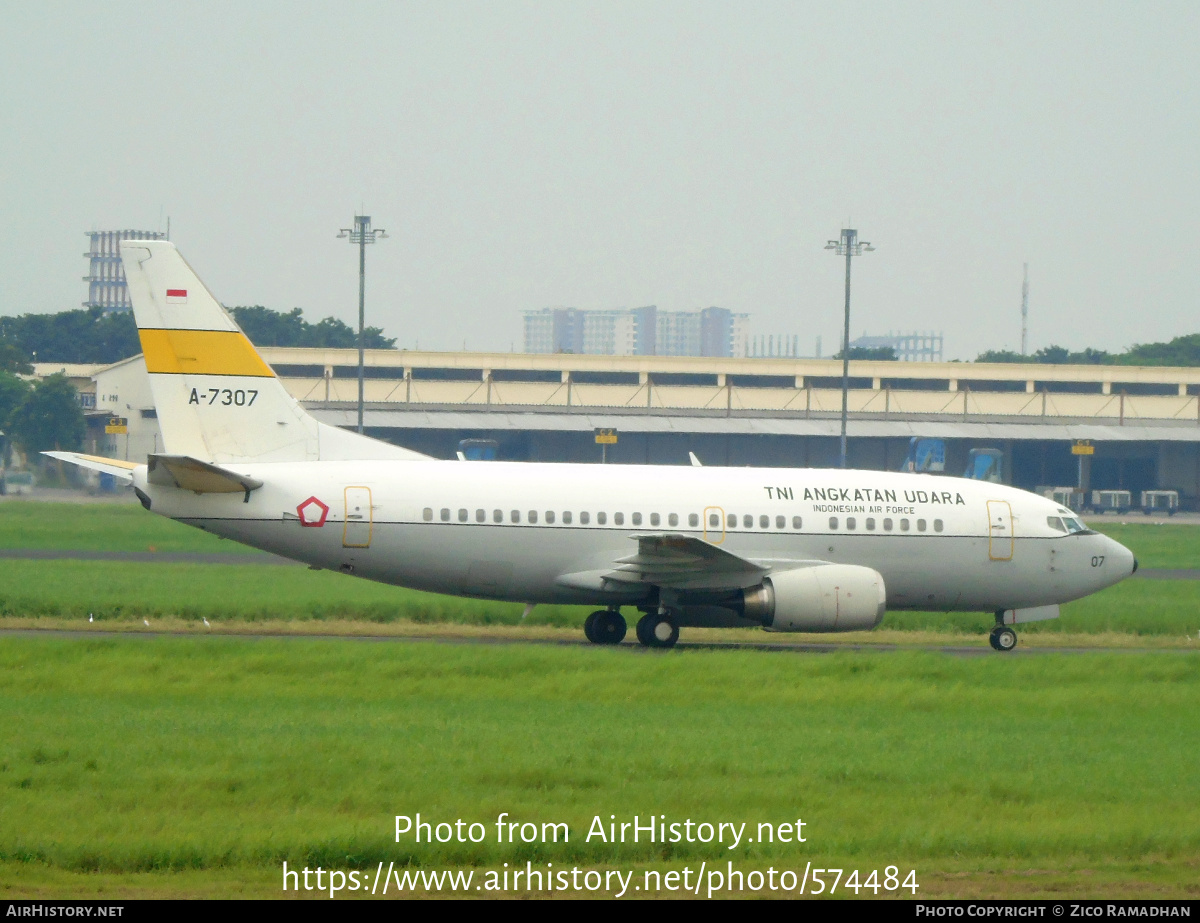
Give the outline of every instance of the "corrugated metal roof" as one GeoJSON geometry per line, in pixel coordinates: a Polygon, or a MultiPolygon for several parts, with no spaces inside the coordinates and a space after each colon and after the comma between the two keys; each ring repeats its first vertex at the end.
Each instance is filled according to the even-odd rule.
{"type": "MultiPolygon", "coordinates": [[[[623,433],[676,433],[839,437],[841,422],[837,419],[643,415],[591,413],[518,413],[492,410],[477,412],[400,409],[368,409],[363,413],[366,428],[460,430],[474,429],[520,431],[590,432],[596,427],[612,427],[623,433]]],[[[914,436],[949,439],[992,440],[1044,440],[1067,441],[1086,438],[1098,442],[1200,442],[1200,426],[1123,426],[1090,424],[904,421],[900,420],[850,420],[847,434],[852,438],[910,438],[914,436]]],[[[312,414],[324,422],[341,426],[354,426],[357,418],[354,410],[313,409],[312,414]]]]}

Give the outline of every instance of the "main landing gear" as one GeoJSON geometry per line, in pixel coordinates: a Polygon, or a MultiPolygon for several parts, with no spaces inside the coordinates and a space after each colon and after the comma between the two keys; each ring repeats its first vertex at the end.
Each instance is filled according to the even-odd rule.
{"type": "Polygon", "coordinates": [[[670,648],[677,642],[679,635],[679,629],[673,617],[672,610],[667,609],[654,612],[646,613],[638,622],[636,626],[636,635],[638,640],[643,646],[658,648],[670,648]]]}
{"type": "MultiPolygon", "coordinates": [[[[672,609],[645,613],[636,624],[635,632],[638,641],[645,647],[668,648],[674,646],[679,636],[679,629],[672,609]]],[[[627,622],[616,609],[594,611],[586,619],[584,625],[585,637],[592,643],[606,645],[620,644],[627,632],[627,622]]]]}
{"type": "Polygon", "coordinates": [[[1003,612],[997,612],[996,617],[996,624],[989,636],[990,645],[997,651],[1005,652],[1013,650],[1017,646],[1018,640],[1016,633],[1011,627],[1003,624],[1003,612]]]}
{"type": "Polygon", "coordinates": [[[597,644],[613,645],[618,644],[623,640],[627,632],[627,623],[617,610],[600,610],[590,614],[585,621],[584,628],[585,635],[588,641],[597,644]]]}

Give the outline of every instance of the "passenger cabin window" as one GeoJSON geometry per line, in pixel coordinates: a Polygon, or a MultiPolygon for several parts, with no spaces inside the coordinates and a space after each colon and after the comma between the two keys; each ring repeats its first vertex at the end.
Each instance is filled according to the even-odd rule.
{"type": "Polygon", "coordinates": [[[545,516],[545,522],[548,524],[553,524],[555,521],[555,515],[554,511],[546,511],[545,516]]]}
{"type": "Polygon", "coordinates": [[[572,523],[572,512],[568,511],[564,511],[562,515],[562,522],[568,525],[572,523]]]}
{"type": "Polygon", "coordinates": [[[775,519],[775,529],[781,530],[785,528],[786,521],[785,517],[781,515],[777,515],[775,519]]]}
{"type": "Polygon", "coordinates": [[[727,518],[727,522],[728,528],[733,529],[737,527],[738,519],[737,514],[728,514],[727,518]]]}
{"type": "Polygon", "coordinates": [[[830,517],[829,522],[829,528],[832,530],[836,530],[838,527],[838,517],[830,517]]]}
{"type": "Polygon", "coordinates": [[[760,529],[768,529],[770,525],[770,517],[764,514],[759,516],[759,525],[760,529]]]}
{"type": "Polygon", "coordinates": [[[605,525],[607,522],[607,514],[604,512],[598,512],[596,517],[598,525],[605,525]]]}
{"type": "Polygon", "coordinates": [[[802,528],[802,517],[798,516],[792,516],[792,529],[798,530],[802,528]]]}
{"type": "Polygon", "coordinates": [[[442,508],[440,511],[440,517],[441,521],[445,522],[449,522],[451,518],[451,512],[449,508],[442,508]]]}
{"type": "Polygon", "coordinates": [[[856,517],[847,517],[846,523],[846,527],[848,530],[852,530],[856,529],[856,517]]]}
{"type": "Polygon", "coordinates": [[[708,519],[709,528],[720,528],[720,516],[716,513],[710,513],[708,519]]]}
{"type": "Polygon", "coordinates": [[[528,522],[531,524],[537,524],[538,520],[538,511],[534,510],[530,510],[528,513],[528,522]]]}
{"type": "Polygon", "coordinates": [[[624,523],[624,515],[621,511],[614,514],[614,524],[621,527],[624,523]]]}
{"type": "Polygon", "coordinates": [[[510,515],[510,519],[512,523],[517,524],[521,523],[521,515],[519,510],[511,510],[510,515]]]}
{"type": "Polygon", "coordinates": [[[428,522],[433,520],[433,508],[424,508],[423,513],[423,519],[428,522]]]}
{"type": "Polygon", "coordinates": [[[744,528],[749,529],[753,528],[753,517],[747,513],[743,515],[742,523],[744,528]]]}
{"type": "Polygon", "coordinates": [[[585,525],[589,524],[590,520],[590,514],[587,512],[580,512],[580,524],[585,525]]]}
{"type": "Polygon", "coordinates": [[[458,511],[458,521],[463,522],[468,522],[468,510],[464,508],[460,508],[458,511]]]}
{"type": "Polygon", "coordinates": [[[917,531],[922,532],[926,532],[926,520],[922,519],[917,519],[917,531]]]}
{"type": "Polygon", "coordinates": [[[631,514],[631,525],[638,526],[642,525],[642,514],[639,512],[635,512],[631,514]]]}
{"type": "Polygon", "coordinates": [[[699,515],[694,513],[690,513],[688,518],[689,526],[694,528],[699,526],[699,515]]]}
{"type": "Polygon", "coordinates": [[[944,525],[942,520],[938,519],[935,519],[933,524],[934,526],[934,531],[939,533],[943,532],[944,525]]]}
{"type": "Polygon", "coordinates": [[[900,519],[900,531],[905,532],[910,531],[910,521],[906,518],[900,519]]]}
{"type": "Polygon", "coordinates": [[[477,509],[475,516],[476,522],[481,523],[486,522],[486,511],[482,509],[477,509]]]}
{"type": "Polygon", "coordinates": [[[661,521],[660,514],[656,513],[650,513],[650,526],[659,526],[661,521]]]}
{"type": "Polygon", "coordinates": [[[499,509],[495,509],[493,512],[493,523],[502,523],[504,518],[503,515],[503,511],[499,509]]]}
{"type": "Polygon", "coordinates": [[[678,514],[674,513],[668,514],[668,525],[672,527],[676,527],[679,523],[679,519],[678,514]]]}
{"type": "Polygon", "coordinates": [[[876,522],[874,518],[866,518],[866,528],[869,532],[875,530],[876,526],[876,522]]]}
{"type": "Polygon", "coordinates": [[[893,531],[893,520],[889,518],[885,518],[882,522],[882,526],[884,531],[893,531]]]}

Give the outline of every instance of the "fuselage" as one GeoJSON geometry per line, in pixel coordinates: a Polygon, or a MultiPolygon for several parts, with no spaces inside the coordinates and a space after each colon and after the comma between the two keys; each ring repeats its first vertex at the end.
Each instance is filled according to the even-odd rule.
{"type": "Polygon", "coordinates": [[[637,604],[646,600],[647,587],[571,580],[570,575],[603,573],[636,549],[635,536],[671,533],[697,538],[767,568],[785,570],[799,562],[817,561],[868,566],[884,576],[888,609],[997,611],[1052,605],[1085,596],[1128,577],[1137,566],[1130,551],[1105,535],[1062,525],[1071,514],[1046,498],[1001,485],[948,477],[864,471],[429,461],[225,463],[228,468],[261,481],[263,486],[246,494],[202,494],[147,483],[144,467],[133,478],[156,512],[241,542],[320,567],[398,585],[442,593],[535,603],[637,604]]]}

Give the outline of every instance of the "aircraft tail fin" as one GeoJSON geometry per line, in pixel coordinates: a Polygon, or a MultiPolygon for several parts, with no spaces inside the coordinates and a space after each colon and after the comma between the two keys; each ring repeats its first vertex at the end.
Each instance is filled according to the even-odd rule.
{"type": "Polygon", "coordinates": [[[169,241],[130,240],[121,243],[122,260],[167,455],[186,456],[203,462],[353,460],[362,459],[423,459],[427,456],[323,424],[311,417],[287,391],[258,351],[169,241]]]}

